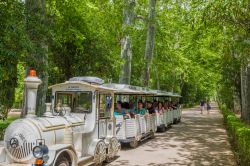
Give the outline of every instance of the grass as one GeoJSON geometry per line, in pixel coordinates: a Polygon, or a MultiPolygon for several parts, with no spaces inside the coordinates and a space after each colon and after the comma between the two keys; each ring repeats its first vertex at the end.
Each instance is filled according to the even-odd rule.
{"type": "Polygon", "coordinates": [[[222,111],[224,118],[224,122],[227,128],[229,136],[231,140],[231,142],[235,150],[236,157],[237,159],[238,165],[245,166],[249,166],[250,164],[250,129],[248,125],[243,122],[237,117],[235,115],[232,111],[228,110],[224,105],[220,105],[220,110],[222,111]]]}
{"type": "Polygon", "coordinates": [[[0,140],[3,140],[4,136],[5,130],[9,125],[9,124],[20,117],[19,115],[9,115],[7,119],[5,121],[1,120],[0,121],[0,140]]]}

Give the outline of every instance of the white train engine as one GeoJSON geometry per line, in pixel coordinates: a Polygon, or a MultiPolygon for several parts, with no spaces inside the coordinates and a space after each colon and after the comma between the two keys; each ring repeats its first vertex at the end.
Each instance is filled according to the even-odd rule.
{"type": "Polygon", "coordinates": [[[106,160],[110,160],[118,153],[120,146],[115,136],[115,121],[113,116],[114,90],[101,86],[103,80],[93,77],[75,77],[64,83],[58,84],[51,86],[52,90],[52,103],[47,104],[47,108],[43,117],[36,117],[35,113],[37,88],[41,81],[36,75],[34,71],[24,80],[27,88],[27,114],[26,118],[17,120],[10,124],[5,133],[4,140],[4,148],[0,149],[0,165],[30,165],[35,163],[56,166],[69,166],[99,164],[106,160]]]}

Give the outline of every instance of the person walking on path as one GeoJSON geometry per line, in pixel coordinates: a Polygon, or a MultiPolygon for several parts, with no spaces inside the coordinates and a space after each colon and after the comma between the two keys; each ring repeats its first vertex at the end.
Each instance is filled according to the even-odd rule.
{"type": "Polygon", "coordinates": [[[203,99],[200,103],[201,114],[203,114],[203,110],[205,109],[205,103],[203,99]]]}

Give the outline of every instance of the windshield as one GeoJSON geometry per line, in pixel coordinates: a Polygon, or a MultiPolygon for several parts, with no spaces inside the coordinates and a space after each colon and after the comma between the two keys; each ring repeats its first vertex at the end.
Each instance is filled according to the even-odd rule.
{"type": "Polygon", "coordinates": [[[64,107],[70,108],[71,112],[76,113],[86,113],[91,112],[92,108],[92,92],[57,92],[56,94],[56,98],[55,107],[61,106],[64,107]]]}

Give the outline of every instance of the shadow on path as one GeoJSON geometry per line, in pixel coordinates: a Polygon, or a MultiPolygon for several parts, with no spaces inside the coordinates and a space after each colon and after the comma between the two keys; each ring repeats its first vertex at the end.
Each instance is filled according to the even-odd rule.
{"type": "Polygon", "coordinates": [[[198,107],[186,110],[183,111],[183,118],[181,123],[174,125],[171,129],[164,133],[156,134],[156,138],[145,142],[135,149],[131,149],[127,147],[123,148],[119,155],[121,156],[107,166],[114,166],[122,165],[131,166],[165,166],[172,165],[199,166],[207,165],[216,166],[236,166],[234,158],[223,123],[222,116],[214,105],[213,109],[208,115],[206,111],[201,115],[198,107]]]}

